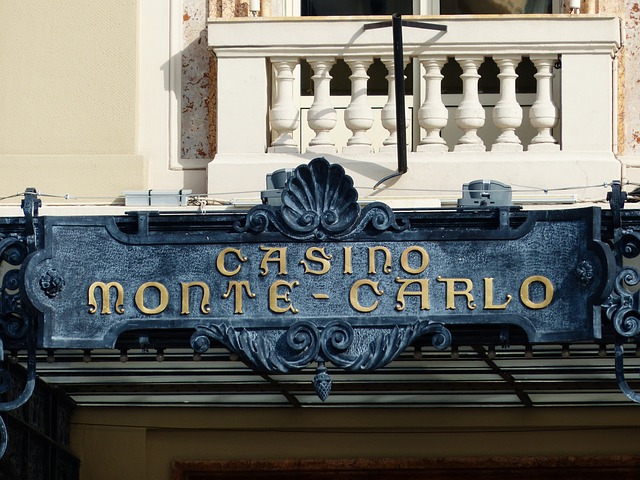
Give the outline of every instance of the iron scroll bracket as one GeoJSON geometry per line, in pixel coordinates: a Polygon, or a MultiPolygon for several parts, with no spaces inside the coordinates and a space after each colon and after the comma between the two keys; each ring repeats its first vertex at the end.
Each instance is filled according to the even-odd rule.
{"type": "MultiPolygon", "coordinates": [[[[0,412],[9,412],[22,406],[30,399],[35,389],[36,375],[36,348],[35,319],[26,306],[20,273],[20,267],[30,254],[38,249],[40,240],[38,234],[38,209],[42,205],[35,188],[28,188],[21,203],[25,221],[23,233],[14,232],[0,235],[0,262],[6,262],[8,268],[0,283],[0,393],[8,397],[12,389],[12,380],[8,367],[9,360],[5,358],[5,342],[9,341],[18,345],[26,345],[27,353],[27,369],[26,380],[21,392],[13,398],[0,402],[0,412]]],[[[4,419],[0,416],[0,458],[4,457],[8,444],[8,432],[4,419]]]]}
{"type": "Polygon", "coordinates": [[[622,210],[627,199],[627,194],[622,189],[621,181],[612,181],[611,190],[607,195],[612,215],[614,251],[618,269],[616,273],[612,292],[602,304],[607,316],[611,321],[616,332],[615,351],[615,370],[616,380],[621,391],[633,402],[640,403],[640,394],[632,389],[626,379],[624,369],[624,344],[626,340],[636,338],[640,333],[640,296],[634,287],[640,284],[640,272],[634,267],[623,265],[623,258],[631,259],[640,256],[640,235],[633,231],[624,229],[622,218],[622,210]]]}
{"type": "Polygon", "coordinates": [[[623,346],[625,338],[621,335],[616,335],[615,354],[615,368],[616,380],[621,391],[632,401],[640,404],[640,393],[637,392],[630,387],[626,379],[624,371],[624,346],[623,346]]]}
{"type": "Polygon", "coordinates": [[[405,82],[404,78],[403,45],[402,26],[447,32],[447,26],[439,24],[402,20],[400,13],[393,13],[391,21],[378,22],[364,25],[364,31],[392,26],[393,42],[394,74],[395,80],[396,112],[397,138],[397,149],[398,167],[397,171],[385,177],[377,182],[373,188],[375,189],[380,185],[388,180],[404,174],[408,171],[407,159],[406,136],[405,103],[405,82]]]}

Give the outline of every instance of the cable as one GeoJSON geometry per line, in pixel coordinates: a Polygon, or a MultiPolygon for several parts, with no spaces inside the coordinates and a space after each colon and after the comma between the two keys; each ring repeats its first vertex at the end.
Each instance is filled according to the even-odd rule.
{"type": "MultiPolygon", "coordinates": [[[[611,182],[604,182],[599,184],[577,185],[547,188],[542,187],[512,184],[512,185],[518,188],[512,189],[512,193],[544,193],[545,195],[551,192],[592,189],[597,188],[607,188],[611,186],[611,182]]],[[[236,201],[217,198],[215,197],[221,195],[259,194],[262,190],[247,190],[245,191],[240,191],[209,193],[193,193],[186,195],[190,201],[197,202],[201,199],[206,199],[207,202],[211,201],[215,204],[228,205],[233,206],[236,201]]],[[[110,201],[119,200],[126,200],[126,196],[122,195],[116,196],[84,196],[72,195],[68,193],[64,194],[59,194],[36,192],[39,197],[79,201],[88,200],[106,200],[110,201]]],[[[456,195],[461,193],[461,189],[413,188],[389,188],[388,190],[394,192],[406,192],[429,193],[452,194],[456,195]]],[[[24,196],[30,194],[34,194],[25,191],[3,197],[0,197],[1,201],[24,196]]],[[[355,187],[359,191],[369,191],[381,192],[373,187],[355,187]]],[[[627,181],[622,184],[640,187],[640,183],[627,181]]],[[[374,197],[376,195],[366,194],[364,198],[374,197]]]]}

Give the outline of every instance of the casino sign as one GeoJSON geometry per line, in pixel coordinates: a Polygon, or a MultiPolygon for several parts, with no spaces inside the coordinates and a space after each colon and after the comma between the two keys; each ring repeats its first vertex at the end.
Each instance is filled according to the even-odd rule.
{"type": "MultiPolygon", "coordinates": [[[[162,331],[172,331],[198,354],[215,345],[223,345],[257,371],[287,373],[313,365],[318,369],[312,383],[323,401],[331,392],[330,370],[371,371],[384,367],[409,346],[429,343],[441,350],[457,345],[595,342],[610,340],[616,343],[616,370],[621,388],[634,402],[640,399],[623,378],[622,345],[639,334],[638,295],[632,287],[640,281],[638,271],[622,262],[640,253],[640,215],[624,209],[624,194],[616,183],[610,196],[611,209],[589,208],[525,211],[515,207],[441,209],[396,211],[381,202],[360,204],[352,180],[341,167],[319,158],[296,168],[281,194],[281,206],[259,205],[244,213],[180,214],[133,212],[123,216],[39,217],[36,192],[25,195],[23,219],[0,218],[0,252],[3,270],[0,339],[4,348],[28,350],[30,383],[35,379],[35,350],[113,348],[125,335],[144,337],[162,331]]],[[[2,411],[18,407],[30,396],[29,383],[23,394],[0,405],[2,411]]]]}

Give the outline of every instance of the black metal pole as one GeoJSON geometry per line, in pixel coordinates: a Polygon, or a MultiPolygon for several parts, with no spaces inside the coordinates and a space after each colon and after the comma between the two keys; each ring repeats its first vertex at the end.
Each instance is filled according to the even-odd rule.
{"type": "Polygon", "coordinates": [[[367,30],[387,27],[392,25],[393,43],[394,67],[396,106],[396,117],[397,151],[398,171],[383,178],[374,185],[374,190],[381,184],[390,179],[406,173],[408,170],[407,160],[406,137],[405,97],[404,92],[405,88],[403,52],[402,25],[406,26],[446,32],[448,28],[444,25],[407,21],[403,21],[400,14],[394,13],[391,22],[378,22],[364,25],[362,29],[367,30]]]}
{"type": "Polygon", "coordinates": [[[398,173],[406,173],[408,169],[407,164],[406,133],[405,100],[405,89],[404,68],[403,49],[402,26],[401,14],[393,13],[392,18],[393,50],[394,58],[395,93],[396,99],[396,117],[397,141],[398,173]]]}

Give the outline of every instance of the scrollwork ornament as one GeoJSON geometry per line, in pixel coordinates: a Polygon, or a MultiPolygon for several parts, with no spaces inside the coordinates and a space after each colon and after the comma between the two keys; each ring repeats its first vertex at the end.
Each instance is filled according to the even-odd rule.
{"type": "Polygon", "coordinates": [[[621,254],[626,258],[634,258],[640,255],[640,235],[635,232],[625,232],[621,237],[617,244],[617,246],[621,254]]]}
{"type": "Polygon", "coordinates": [[[334,321],[327,325],[323,331],[320,342],[323,354],[325,358],[333,363],[337,366],[347,366],[355,361],[355,357],[345,354],[352,345],[354,340],[355,334],[353,327],[345,321],[334,321]]]}
{"type": "Polygon", "coordinates": [[[632,292],[631,289],[640,283],[640,273],[634,268],[630,267],[626,267],[619,272],[616,278],[613,291],[608,298],[606,302],[601,305],[605,308],[606,315],[612,322],[615,329],[619,334],[625,337],[633,337],[640,334],[640,312],[638,312],[638,292],[632,292]]]}
{"type": "Polygon", "coordinates": [[[279,354],[283,363],[290,369],[300,369],[310,364],[316,357],[320,348],[319,339],[320,335],[318,329],[313,323],[305,321],[300,321],[292,325],[287,331],[283,337],[286,341],[286,349],[282,349],[279,354]]]}
{"type": "MultiPolygon", "coordinates": [[[[329,361],[337,367],[350,371],[370,371],[383,367],[396,358],[413,342],[423,336],[431,336],[433,345],[439,349],[444,349],[451,345],[451,333],[443,324],[420,321],[410,325],[392,325],[385,327],[355,327],[342,320],[336,320],[321,327],[309,321],[303,320],[295,323],[287,329],[260,329],[234,328],[226,324],[197,327],[191,339],[192,348],[199,353],[204,353],[210,346],[210,338],[220,342],[231,351],[243,357],[245,361],[255,369],[272,373],[287,373],[303,369],[315,361],[322,365],[329,361]]],[[[330,379],[325,369],[317,375],[313,384],[323,392],[327,391],[326,387],[318,387],[322,381],[330,379]]]]}
{"type": "Polygon", "coordinates": [[[8,237],[0,239],[0,259],[14,266],[20,265],[25,259],[28,253],[28,250],[26,245],[18,239],[13,237],[8,237]]]}
{"type": "Polygon", "coordinates": [[[267,205],[259,205],[252,208],[247,214],[244,224],[237,222],[234,226],[235,231],[258,233],[274,230],[290,238],[298,240],[350,240],[370,226],[377,232],[389,230],[401,231],[407,228],[406,224],[397,220],[393,211],[385,204],[378,202],[367,205],[362,211],[357,201],[358,195],[352,180],[340,165],[330,163],[323,158],[316,158],[307,165],[299,165],[282,192],[282,207],[278,209],[267,205]]]}

